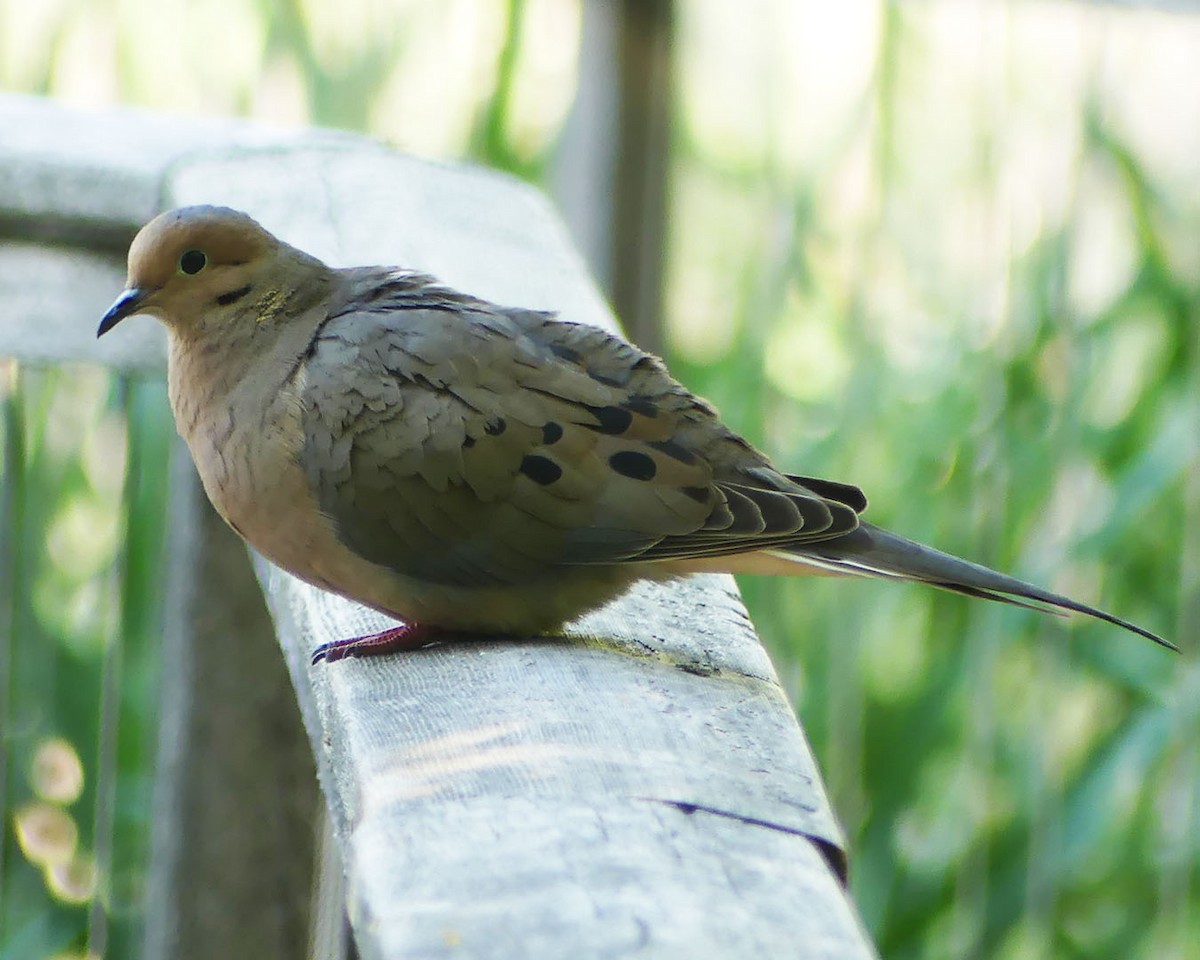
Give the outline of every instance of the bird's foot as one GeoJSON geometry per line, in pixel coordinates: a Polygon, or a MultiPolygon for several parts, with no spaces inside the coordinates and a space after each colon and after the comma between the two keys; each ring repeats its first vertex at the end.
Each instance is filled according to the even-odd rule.
{"type": "Polygon", "coordinates": [[[417,649],[430,641],[434,632],[431,628],[415,623],[408,623],[382,631],[377,634],[355,637],[334,641],[318,646],[313,653],[311,663],[315,665],[320,662],[332,663],[350,657],[370,657],[397,651],[417,649]]]}

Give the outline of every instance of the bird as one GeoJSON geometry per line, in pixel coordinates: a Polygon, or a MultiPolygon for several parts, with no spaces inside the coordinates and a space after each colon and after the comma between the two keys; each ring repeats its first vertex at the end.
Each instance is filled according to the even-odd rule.
{"type": "Polygon", "coordinates": [[[335,640],[315,649],[313,663],[419,648],[448,634],[534,635],[548,633],[619,596],[640,580],[667,581],[698,572],[854,575],[914,581],[977,598],[1090,615],[1177,650],[1167,639],[1115,615],[887,531],[865,520],[866,496],[852,484],[783,471],[721,420],[715,408],[672,378],[663,361],[613,334],[547,311],[503,306],[452,288],[422,272],[391,266],[335,268],[275,237],[243,211],[201,204],[163,212],[144,226],[129,246],[127,285],[99,323],[98,337],[135,313],[155,316],[168,331],[168,394],[178,431],[188,445],[208,498],[230,527],[270,561],[310,584],[362,603],[400,622],[379,634],[335,640]]]}

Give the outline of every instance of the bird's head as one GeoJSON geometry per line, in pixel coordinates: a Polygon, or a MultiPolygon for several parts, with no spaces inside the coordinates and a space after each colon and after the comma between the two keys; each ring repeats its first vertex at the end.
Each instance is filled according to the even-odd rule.
{"type": "Polygon", "coordinates": [[[130,246],[126,288],[101,320],[97,336],[103,335],[128,316],[140,313],[155,315],[174,331],[179,333],[222,308],[251,299],[261,285],[269,281],[275,271],[271,267],[288,248],[246,214],[227,208],[211,206],[192,206],[164,212],[141,229],[130,246]]]}

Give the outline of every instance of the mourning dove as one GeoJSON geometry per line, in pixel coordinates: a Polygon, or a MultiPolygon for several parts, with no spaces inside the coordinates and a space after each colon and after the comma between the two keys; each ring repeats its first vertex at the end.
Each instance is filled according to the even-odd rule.
{"type": "Polygon", "coordinates": [[[673,380],[660,360],[599,329],[535,310],[499,306],[441,285],[430,276],[394,267],[333,268],[275,238],[246,214],[220,207],[196,206],[163,213],[139,231],[129,251],[127,288],[101,320],[99,336],[133,313],[155,314],[169,332],[169,395],[178,429],[189,446],[209,498],[229,525],[267,558],[302,579],[402,620],[402,625],[373,637],[355,637],[320,648],[314,660],[420,646],[437,630],[516,634],[547,632],[623,593],[638,580],[667,580],[698,571],[856,574],[919,581],[971,596],[1083,612],[1172,647],[1150,631],[1104,612],[885,531],[860,519],[867,498],[853,485],[784,473],[720,421],[714,409],[673,380]]]}

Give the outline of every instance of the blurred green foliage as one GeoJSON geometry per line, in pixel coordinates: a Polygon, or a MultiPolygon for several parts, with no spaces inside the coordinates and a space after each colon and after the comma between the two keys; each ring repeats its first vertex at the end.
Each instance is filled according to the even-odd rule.
{"type": "MultiPolygon", "coordinates": [[[[665,319],[672,369],[784,465],[862,484],[877,523],[1111,609],[1175,639],[1186,651],[1178,659],[1103,624],[1057,620],[913,587],[861,582],[743,582],[748,604],[798,707],[848,835],[855,897],[883,956],[1200,958],[1200,677],[1193,653],[1200,605],[1200,197],[1193,158],[1200,153],[1200,18],[1068,3],[902,5],[696,0],[678,6],[665,319]]],[[[285,3],[30,5],[0,0],[0,82],[13,90],[366,129],[423,154],[478,159],[541,182],[563,157],[556,143],[575,90],[583,7],[568,0],[462,0],[452,3],[295,0],[285,3]]],[[[167,422],[159,384],[112,384],[100,372],[9,370],[4,395],[4,554],[10,575],[0,607],[13,640],[4,727],[7,817],[32,798],[27,769],[38,744],[61,735],[80,753],[87,782],[74,810],[83,852],[111,846],[90,928],[107,957],[134,957],[147,826],[167,422]],[[124,463],[95,465],[96,446],[126,451],[124,463]]],[[[6,822],[0,875],[0,960],[86,949],[90,907],[66,905],[20,851],[6,822]]]]}
{"type": "Polygon", "coordinates": [[[6,791],[0,798],[6,822],[0,866],[0,958],[45,957],[106,943],[106,957],[138,955],[157,713],[157,658],[167,489],[164,469],[172,429],[163,383],[118,380],[101,370],[82,368],[38,369],[9,365],[0,374],[3,498],[3,629],[4,689],[0,698],[6,791]],[[66,838],[52,830],[18,844],[18,823],[32,810],[51,817],[49,825],[70,830],[66,838]],[[63,789],[73,776],[73,762],[83,767],[78,788],[63,789]]]}

